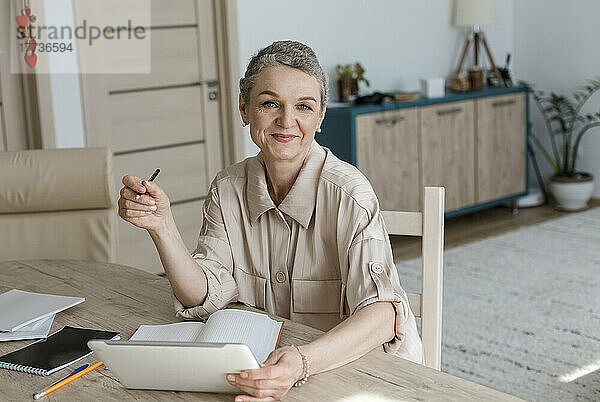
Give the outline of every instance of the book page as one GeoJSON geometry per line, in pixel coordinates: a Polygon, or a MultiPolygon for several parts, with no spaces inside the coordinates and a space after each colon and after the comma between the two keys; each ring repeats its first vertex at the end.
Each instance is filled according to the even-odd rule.
{"type": "Polygon", "coordinates": [[[165,341],[188,342],[196,342],[203,330],[205,324],[201,322],[180,322],[178,323],[159,325],[141,325],[129,340],[136,341],[165,341]]]}
{"type": "Polygon", "coordinates": [[[253,353],[259,363],[264,362],[270,353],[276,348],[283,323],[273,320],[264,314],[241,310],[233,309],[226,309],[215,312],[211,315],[207,321],[204,330],[199,339],[202,342],[225,343],[239,343],[246,344],[253,353]]]}

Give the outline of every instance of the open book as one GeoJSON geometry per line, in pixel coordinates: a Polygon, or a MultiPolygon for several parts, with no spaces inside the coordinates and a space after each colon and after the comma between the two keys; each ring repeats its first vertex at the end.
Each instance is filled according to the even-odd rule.
{"type": "Polygon", "coordinates": [[[260,363],[264,362],[270,353],[277,348],[283,325],[283,321],[274,321],[265,314],[235,309],[225,309],[213,313],[205,323],[199,322],[184,322],[162,325],[141,325],[130,339],[132,341],[165,341],[219,343],[237,343],[246,344],[260,363]]]}

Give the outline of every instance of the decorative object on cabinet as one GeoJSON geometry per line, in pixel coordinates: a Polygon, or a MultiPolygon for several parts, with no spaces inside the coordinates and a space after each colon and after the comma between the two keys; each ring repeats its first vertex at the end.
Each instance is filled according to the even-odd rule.
{"type": "Polygon", "coordinates": [[[478,67],[474,67],[468,70],[468,77],[470,85],[470,89],[475,90],[479,90],[483,88],[483,70],[478,67]]]}
{"type": "MultiPolygon", "coordinates": [[[[507,53],[506,59],[504,67],[498,67],[498,70],[501,74],[504,81],[504,86],[510,87],[513,86],[512,78],[511,77],[510,68],[511,54],[507,53]]],[[[499,87],[497,77],[494,70],[490,69],[487,72],[487,85],[491,87],[499,87]]]]}
{"type": "Polygon", "coordinates": [[[451,82],[450,87],[452,91],[457,92],[465,92],[470,90],[470,86],[469,77],[466,75],[463,74],[459,75],[453,75],[451,78],[451,82]]]}
{"type": "Polygon", "coordinates": [[[356,105],[367,104],[382,104],[388,102],[402,102],[411,101],[419,98],[421,93],[415,92],[397,92],[387,93],[375,92],[368,95],[362,96],[358,96],[352,103],[356,105]]]}
{"type": "Polygon", "coordinates": [[[402,102],[411,101],[419,98],[420,97],[420,93],[416,92],[398,92],[393,94],[394,96],[394,101],[398,102],[402,102]]]}
{"type": "Polygon", "coordinates": [[[504,87],[504,82],[501,74],[497,69],[486,39],[479,26],[495,22],[495,15],[494,0],[455,0],[453,20],[453,25],[461,27],[469,27],[471,30],[466,39],[458,66],[455,72],[454,76],[460,76],[465,60],[472,42],[474,47],[474,66],[469,70],[470,88],[474,90],[482,89],[483,85],[483,71],[479,65],[479,50],[481,42],[488,57],[490,64],[496,75],[499,87],[504,87]]]}
{"type": "Polygon", "coordinates": [[[600,126],[600,111],[593,113],[583,113],[582,109],[591,96],[600,90],[600,80],[590,80],[587,85],[583,86],[573,94],[572,99],[567,96],[554,93],[546,95],[544,91],[534,91],[531,85],[527,85],[545,122],[547,132],[550,140],[551,153],[547,148],[532,132],[532,138],[554,170],[554,174],[551,178],[549,188],[555,202],[555,209],[571,211],[586,209],[594,189],[594,178],[592,174],[576,170],[576,163],[582,138],[592,129],[600,126]]]}
{"type": "Polygon", "coordinates": [[[368,88],[370,86],[370,82],[364,77],[365,70],[358,62],[353,65],[349,64],[336,66],[337,81],[338,85],[340,100],[346,103],[350,101],[351,96],[358,96],[358,85],[360,81],[364,82],[368,88]]]}
{"type": "Polygon", "coordinates": [[[440,97],[444,96],[445,92],[445,82],[444,78],[425,78],[420,80],[421,96],[429,98],[433,98],[440,97]]]}
{"type": "Polygon", "coordinates": [[[386,102],[390,102],[394,101],[393,95],[379,92],[375,92],[368,95],[363,96],[359,96],[354,99],[353,103],[357,105],[362,104],[381,104],[386,102]]]}
{"type": "Polygon", "coordinates": [[[371,183],[383,210],[418,210],[421,204],[421,189],[426,186],[442,186],[446,188],[446,218],[512,201],[527,194],[527,91],[523,87],[488,89],[464,94],[448,94],[441,98],[423,98],[407,102],[370,105],[329,107],[322,126],[323,134],[316,139],[322,145],[330,148],[336,156],[358,167],[371,183]]]}

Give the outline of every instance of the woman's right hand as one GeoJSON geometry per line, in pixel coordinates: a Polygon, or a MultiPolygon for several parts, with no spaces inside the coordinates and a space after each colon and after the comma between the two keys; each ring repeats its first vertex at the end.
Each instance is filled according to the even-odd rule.
{"type": "Polygon", "coordinates": [[[124,186],[120,191],[120,197],[118,201],[119,211],[119,216],[128,222],[136,226],[147,230],[151,233],[157,233],[166,228],[168,224],[168,220],[171,216],[170,202],[166,194],[157,184],[143,180],[135,176],[128,175],[123,177],[122,182],[124,186]],[[141,195],[136,201],[136,196],[139,192],[141,195]]]}

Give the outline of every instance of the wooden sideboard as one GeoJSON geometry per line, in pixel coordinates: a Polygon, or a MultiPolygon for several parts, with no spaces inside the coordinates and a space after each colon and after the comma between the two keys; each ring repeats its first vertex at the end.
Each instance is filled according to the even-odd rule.
{"type": "Polygon", "coordinates": [[[378,105],[338,106],[329,107],[322,126],[323,130],[316,138],[320,144],[331,149],[336,156],[358,167],[370,181],[383,210],[421,210],[423,186],[444,186],[446,190],[446,218],[507,202],[528,193],[527,163],[527,130],[528,112],[527,91],[520,87],[481,90],[465,94],[449,94],[444,97],[378,105]]]}

